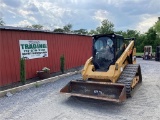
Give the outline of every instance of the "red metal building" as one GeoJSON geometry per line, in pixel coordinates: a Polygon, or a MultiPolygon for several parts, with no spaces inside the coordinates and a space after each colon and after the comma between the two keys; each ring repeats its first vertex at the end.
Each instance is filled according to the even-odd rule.
{"type": "Polygon", "coordinates": [[[65,57],[65,69],[68,69],[84,65],[85,61],[91,56],[91,51],[92,40],[91,36],[80,35],[70,34],[55,33],[38,30],[25,29],[23,28],[11,27],[1,26],[0,29],[0,86],[2,86],[16,82],[20,81],[20,53],[19,40],[47,40],[48,48],[48,57],[44,58],[38,58],[26,60],[26,75],[27,79],[32,78],[36,76],[36,71],[40,70],[44,67],[47,67],[51,69],[51,73],[60,71],[60,57],[63,53],[65,57]]]}

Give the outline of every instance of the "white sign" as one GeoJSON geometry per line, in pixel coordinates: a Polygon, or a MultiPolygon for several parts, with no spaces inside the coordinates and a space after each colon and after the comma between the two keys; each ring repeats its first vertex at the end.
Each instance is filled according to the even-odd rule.
{"type": "Polygon", "coordinates": [[[19,40],[20,49],[21,57],[21,58],[30,59],[39,58],[48,57],[48,50],[47,41],[45,40],[19,40]]]}

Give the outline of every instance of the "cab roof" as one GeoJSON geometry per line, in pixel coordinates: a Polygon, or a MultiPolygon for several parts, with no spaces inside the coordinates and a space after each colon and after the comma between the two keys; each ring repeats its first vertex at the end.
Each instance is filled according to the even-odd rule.
{"type": "Polygon", "coordinates": [[[110,33],[108,34],[101,34],[93,35],[92,37],[96,38],[99,37],[106,36],[111,37],[115,38],[113,37],[122,37],[124,36],[114,33],[110,33]]]}

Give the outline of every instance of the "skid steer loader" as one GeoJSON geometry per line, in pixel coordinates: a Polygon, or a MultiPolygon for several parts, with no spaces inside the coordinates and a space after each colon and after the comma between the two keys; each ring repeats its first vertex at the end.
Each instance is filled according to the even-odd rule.
{"type": "Polygon", "coordinates": [[[142,78],[140,65],[136,64],[136,53],[135,42],[133,38],[131,39],[124,39],[123,36],[112,33],[113,34],[95,35],[93,37],[93,48],[92,46],[93,52],[92,57],[87,60],[82,71],[82,79],[80,80],[74,80],[70,81],[67,85],[60,90],[61,93],[66,93],[75,96],[83,97],[116,102],[122,102],[126,100],[126,98],[131,97],[132,95],[133,90],[138,84],[142,82],[142,78]],[[128,40],[128,45],[127,43],[128,40]]]}

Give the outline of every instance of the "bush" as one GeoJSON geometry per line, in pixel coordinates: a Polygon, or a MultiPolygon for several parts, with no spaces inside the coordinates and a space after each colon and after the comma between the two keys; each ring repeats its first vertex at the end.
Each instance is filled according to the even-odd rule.
{"type": "Polygon", "coordinates": [[[41,70],[48,73],[50,72],[50,69],[46,67],[45,67],[41,70]]]}
{"type": "Polygon", "coordinates": [[[64,72],[64,71],[65,67],[64,69],[65,63],[65,58],[63,54],[60,58],[60,69],[63,74],[64,72]]]}
{"type": "Polygon", "coordinates": [[[25,60],[26,59],[22,58],[20,60],[20,79],[22,84],[25,84],[26,82],[26,75],[25,64],[25,60]]]}

